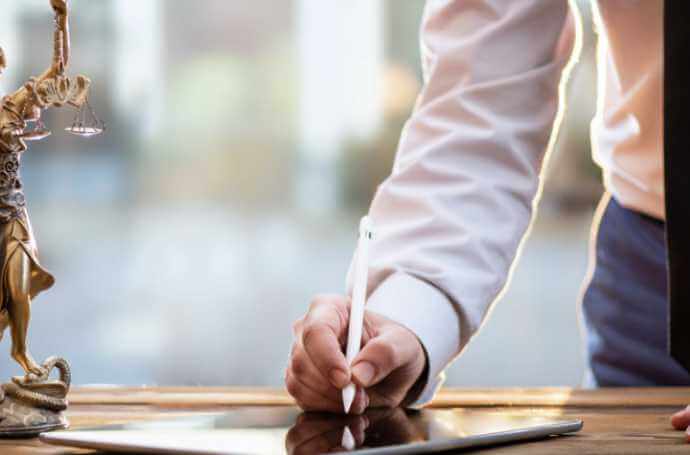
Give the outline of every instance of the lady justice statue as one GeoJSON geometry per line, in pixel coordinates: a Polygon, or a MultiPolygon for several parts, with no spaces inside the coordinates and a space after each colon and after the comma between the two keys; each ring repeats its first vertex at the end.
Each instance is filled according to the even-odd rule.
{"type": "MultiPolygon", "coordinates": [[[[27,142],[44,139],[52,133],[41,122],[42,111],[52,107],[73,106],[79,110],[75,122],[67,131],[84,137],[99,133],[104,130],[88,104],[87,96],[90,82],[84,75],[71,78],[65,75],[70,55],[70,42],[67,0],[49,0],[55,15],[54,50],[51,65],[42,75],[32,78],[15,92],[2,98],[0,105],[0,337],[9,326],[12,341],[11,356],[26,371],[24,376],[16,377],[0,388],[0,436],[28,436],[67,426],[67,421],[61,412],[67,408],[66,396],[70,383],[69,366],[64,359],[53,357],[39,365],[29,353],[27,341],[32,299],[41,292],[51,287],[54,282],[53,276],[42,267],[38,259],[37,249],[27,211],[19,169],[22,155],[27,149],[27,142]],[[84,124],[86,108],[90,111],[94,124],[84,124]],[[50,375],[52,368],[59,370],[59,378],[51,380],[50,375]]],[[[5,55],[0,47],[0,75],[6,67],[5,55]]]]}

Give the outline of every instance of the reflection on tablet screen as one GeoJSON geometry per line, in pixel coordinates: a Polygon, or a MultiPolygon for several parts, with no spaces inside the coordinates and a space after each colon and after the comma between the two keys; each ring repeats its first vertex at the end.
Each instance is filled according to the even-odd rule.
{"type": "Polygon", "coordinates": [[[405,411],[401,409],[383,410],[371,410],[361,416],[341,416],[323,413],[301,413],[295,408],[284,407],[268,408],[237,408],[230,413],[148,422],[141,422],[84,430],[48,434],[43,437],[46,442],[68,444],[76,447],[149,450],[161,452],[271,454],[285,452],[291,454],[311,454],[372,448],[397,447],[430,442],[451,441],[474,436],[517,431],[543,426],[562,429],[549,434],[562,433],[563,424],[573,426],[569,431],[576,431],[575,421],[550,417],[534,417],[517,411],[511,413],[482,410],[447,409],[443,410],[405,411]]]}

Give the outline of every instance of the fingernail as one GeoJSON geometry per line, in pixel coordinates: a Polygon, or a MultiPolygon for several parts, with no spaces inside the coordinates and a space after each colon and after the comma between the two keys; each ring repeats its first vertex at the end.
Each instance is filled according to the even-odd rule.
{"type": "Polygon", "coordinates": [[[371,363],[367,362],[359,362],[354,366],[352,370],[352,374],[358,379],[359,383],[363,386],[369,386],[374,377],[375,373],[375,368],[371,363]]]}
{"type": "Polygon", "coordinates": [[[330,373],[330,379],[333,385],[338,388],[344,388],[349,382],[349,378],[347,374],[343,371],[339,369],[333,369],[330,373]]]}

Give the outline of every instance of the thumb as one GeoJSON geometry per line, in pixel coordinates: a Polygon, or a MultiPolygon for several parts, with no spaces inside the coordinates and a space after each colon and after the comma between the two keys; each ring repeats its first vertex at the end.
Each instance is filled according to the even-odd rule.
{"type": "Polygon", "coordinates": [[[418,353],[419,343],[414,335],[403,327],[397,327],[384,332],[368,341],[353,362],[351,371],[353,379],[359,386],[366,388],[373,386],[382,381],[395,370],[413,361],[418,353]]]}

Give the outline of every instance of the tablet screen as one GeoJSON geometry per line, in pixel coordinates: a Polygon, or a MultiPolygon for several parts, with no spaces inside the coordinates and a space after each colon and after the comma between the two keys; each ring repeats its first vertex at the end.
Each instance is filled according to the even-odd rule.
{"type": "Polygon", "coordinates": [[[146,422],[140,422],[90,429],[49,433],[41,436],[45,442],[79,447],[152,453],[233,454],[312,454],[351,451],[366,453],[419,453],[451,448],[470,447],[543,437],[579,430],[582,422],[565,418],[534,416],[525,411],[504,411],[473,409],[426,410],[419,412],[400,410],[372,410],[361,416],[339,416],[322,413],[302,413],[291,407],[237,408],[228,413],[146,422]]]}

